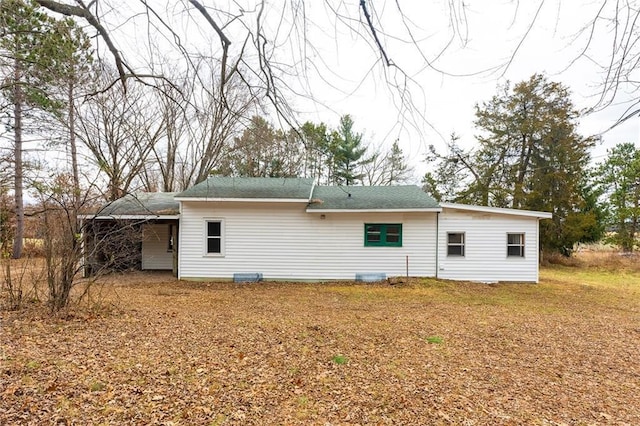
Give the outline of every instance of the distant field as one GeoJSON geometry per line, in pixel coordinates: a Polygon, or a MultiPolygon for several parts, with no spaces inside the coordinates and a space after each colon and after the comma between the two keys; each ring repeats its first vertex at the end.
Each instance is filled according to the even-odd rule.
{"type": "Polygon", "coordinates": [[[510,284],[488,285],[421,280],[395,285],[262,283],[245,285],[175,282],[169,275],[137,273],[113,276],[102,284],[102,309],[78,309],[64,318],[52,319],[34,308],[21,312],[1,312],[0,424],[242,424],[457,424],[482,425],[640,424],[640,274],[630,264],[613,272],[604,266],[557,266],[542,268],[540,284],[510,284]]]}

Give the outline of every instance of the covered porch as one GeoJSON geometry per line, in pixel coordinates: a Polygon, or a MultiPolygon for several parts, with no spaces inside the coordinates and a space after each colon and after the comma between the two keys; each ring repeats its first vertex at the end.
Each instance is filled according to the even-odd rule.
{"type": "Polygon", "coordinates": [[[179,205],[173,198],[175,193],[142,193],[127,195],[100,208],[95,214],[83,215],[83,264],[85,276],[91,276],[103,271],[146,270],[171,270],[176,277],[178,270],[178,245],[179,205]]]}

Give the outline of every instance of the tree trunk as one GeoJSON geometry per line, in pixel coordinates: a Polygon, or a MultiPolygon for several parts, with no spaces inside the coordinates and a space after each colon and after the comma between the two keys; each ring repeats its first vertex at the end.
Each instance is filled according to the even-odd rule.
{"type": "Polygon", "coordinates": [[[19,83],[21,78],[20,67],[16,60],[14,71],[14,84],[13,88],[14,106],[14,154],[15,168],[14,189],[16,224],[12,256],[15,260],[22,257],[24,231],[24,213],[23,190],[23,164],[22,157],[23,153],[22,138],[22,125],[23,93],[22,88],[19,83]]]}
{"type": "Polygon", "coordinates": [[[74,84],[69,82],[68,91],[68,103],[69,109],[68,113],[69,127],[69,140],[70,146],[73,178],[74,204],[74,213],[77,214],[80,206],[81,201],[80,197],[81,193],[80,192],[79,171],[77,157],[77,150],[75,128],[75,114],[73,98],[74,84]]]}

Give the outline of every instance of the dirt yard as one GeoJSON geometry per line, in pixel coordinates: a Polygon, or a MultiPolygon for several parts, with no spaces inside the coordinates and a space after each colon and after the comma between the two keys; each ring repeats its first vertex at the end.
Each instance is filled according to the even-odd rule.
{"type": "Polygon", "coordinates": [[[140,274],[113,276],[103,286],[101,309],[75,309],[64,318],[53,318],[38,309],[0,313],[0,424],[125,424],[202,425],[243,424],[398,425],[425,424],[504,425],[526,424],[541,425],[640,424],[640,273],[584,271],[566,266],[543,269],[541,285],[515,284],[490,285],[423,280],[389,285],[263,283],[238,285],[176,282],[168,275],[140,274]]]}

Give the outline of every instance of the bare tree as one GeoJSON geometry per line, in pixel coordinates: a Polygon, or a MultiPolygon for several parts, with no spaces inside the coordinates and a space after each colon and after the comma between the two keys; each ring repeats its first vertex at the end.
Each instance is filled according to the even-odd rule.
{"type": "Polygon", "coordinates": [[[242,83],[236,75],[231,81],[226,83],[224,98],[222,95],[222,83],[216,80],[215,75],[211,74],[204,86],[196,85],[191,86],[190,108],[186,139],[181,155],[180,187],[183,188],[204,181],[219,163],[224,149],[241,131],[247,124],[253,112],[257,106],[258,101],[242,83]]]}
{"type": "Polygon", "coordinates": [[[407,183],[412,178],[413,168],[409,166],[405,156],[397,141],[395,141],[386,153],[379,149],[372,148],[372,145],[369,146],[367,155],[370,161],[362,164],[362,181],[364,185],[374,185],[387,186],[407,183]]]}
{"type": "Polygon", "coordinates": [[[599,3],[595,13],[580,29],[573,37],[572,44],[580,46],[580,53],[570,62],[569,67],[580,60],[585,60],[598,65],[602,73],[601,85],[599,89],[599,96],[590,111],[597,111],[608,107],[618,102],[626,103],[626,110],[611,127],[618,125],[632,118],[640,116],[640,85],[638,78],[640,71],[640,3],[636,1],[618,1],[604,0],[599,3]],[[607,46],[606,57],[602,57],[603,50],[602,45],[607,46]]]}
{"type": "MultiPolygon", "coordinates": [[[[80,0],[36,0],[38,4],[52,12],[76,18],[91,26],[112,57],[123,83],[132,78],[144,80],[152,84],[165,77],[152,66],[143,67],[127,46],[131,32],[131,25],[145,29],[147,55],[157,39],[163,39],[165,47],[182,56],[184,65],[198,75],[199,63],[193,59],[205,57],[218,63],[219,97],[223,100],[228,97],[228,88],[237,79],[256,97],[265,100],[286,124],[297,129],[295,100],[301,96],[318,102],[310,81],[317,79],[347,93],[361,86],[364,80],[383,80],[397,109],[399,121],[424,120],[422,104],[426,99],[420,86],[413,79],[416,70],[427,70],[442,74],[450,73],[436,65],[444,52],[457,45],[463,47],[467,44],[467,4],[462,0],[441,1],[432,8],[440,13],[444,12],[440,21],[444,23],[437,42],[427,41],[433,29],[414,20],[409,10],[414,4],[389,1],[374,2],[369,0],[350,1],[330,0],[311,2],[300,0],[282,0],[278,2],[255,0],[210,5],[198,0],[182,0],[178,2],[125,2],[121,0],[97,0],[87,3],[80,0]],[[345,49],[356,48],[365,59],[362,64],[360,81],[350,81],[340,76],[331,64],[333,52],[325,49],[327,43],[345,49]],[[214,54],[202,50],[201,46],[216,47],[214,54]],[[338,36],[344,36],[349,46],[342,46],[338,36]],[[193,37],[201,38],[203,43],[191,42],[193,37]],[[189,28],[188,35],[180,28],[189,28]]],[[[477,72],[494,72],[499,66],[477,72]]]]}
{"type": "MultiPolygon", "coordinates": [[[[158,114],[152,99],[142,86],[133,85],[126,91],[121,87],[115,87],[110,91],[97,94],[89,99],[78,112],[79,125],[76,134],[91,154],[91,160],[107,178],[107,193],[105,198],[111,201],[121,197],[130,190],[147,164],[150,154],[166,128],[165,118],[158,114]]],[[[101,78],[109,78],[109,73],[101,78]]]]}
{"type": "MultiPolygon", "coordinates": [[[[152,161],[144,171],[155,170],[158,175],[159,184],[158,188],[164,192],[169,192],[186,189],[179,185],[178,165],[181,153],[180,149],[184,143],[188,144],[189,110],[188,100],[178,103],[171,99],[180,99],[179,89],[186,92],[181,84],[178,89],[174,86],[164,83],[162,87],[163,93],[154,93],[158,109],[166,126],[162,136],[152,148],[152,161]],[[174,96],[168,97],[164,94],[169,92],[174,96]]],[[[155,185],[149,181],[149,177],[145,174],[144,178],[146,187],[150,188],[155,185]]]]}

